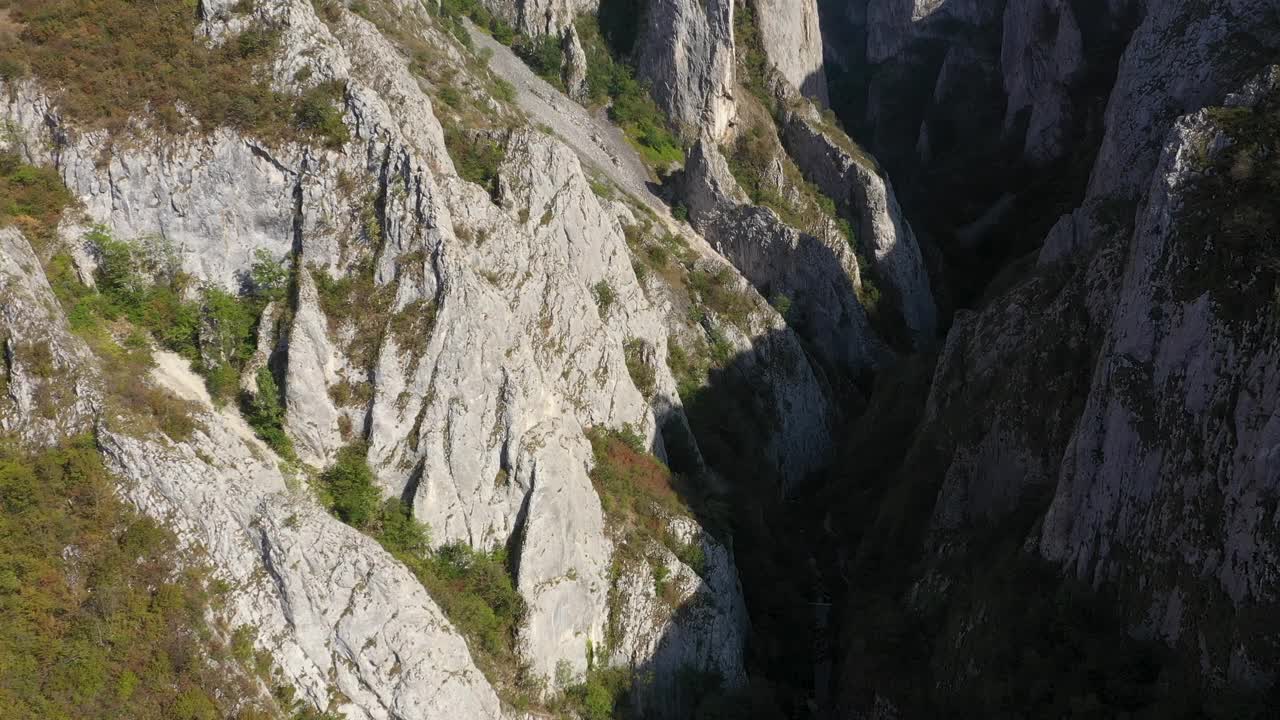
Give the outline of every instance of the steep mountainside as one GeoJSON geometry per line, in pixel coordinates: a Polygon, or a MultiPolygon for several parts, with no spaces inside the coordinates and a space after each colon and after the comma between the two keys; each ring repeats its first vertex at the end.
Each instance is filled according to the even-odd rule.
{"type": "Polygon", "coordinates": [[[1012,0],[0,0],[0,520],[5,528],[53,527],[39,542],[0,538],[0,602],[16,620],[0,624],[1,698],[21,718],[92,712],[176,718],[800,718],[1265,716],[1280,670],[1276,621],[1280,479],[1280,186],[1280,1],[1012,0]],[[99,643],[76,673],[36,680],[86,639],[99,643]],[[120,626],[146,619],[137,649],[122,647],[120,626]],[[52,597],[75,624],[46,623],[52,597]],[[153,677],[140,675],[142,653],[157,656],[153,677]],[[159,627],[178,639],[157,651],[159,627]]]}

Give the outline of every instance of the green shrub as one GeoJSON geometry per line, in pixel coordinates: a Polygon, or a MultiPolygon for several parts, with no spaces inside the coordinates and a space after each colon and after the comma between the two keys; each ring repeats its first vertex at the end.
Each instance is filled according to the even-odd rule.
{"type": "Polygon", "coordinates": [[[242,403],[242,409],[247,421],[258,437],[285,459],[293,460],[296,456],[290,439],[284,430],[284,408],[281,402],[281,393],[272,373],[268,367],[263,367],[258,370],[255,379],[257,393],[242,403]]]}
{"type": "Polygon", "coordinates": [[[496,198],[498,190],[498,171],[506,156],[506,148],[501,142],[483,133],[470,132],[454,125],[446,125],[445,130],[446,147],[459,175],[464,179],[481,185],[491,196],[496,198]]]}
{"type": "Polygon", "coordinates": [[[240,369],[254,353],[256,338],[255,328],[260,310],[255,304],[217,288],[210,287],[203,290],[201,295],[199,339],[200,361],[197,367],[205,376],[210,393],[216,401],[226,401],[238,397],[240,382],[240,369]]]}
{"type": "Polygon", "coordinates": [[[339,82],[328,82],[307,90],[298,101],[295,111],[295,122],[298,128],[318,139],[327,147],[334,149],[340,148],[350,140],[350,133],[342,117],[342,113],[338,106],[345,90],[339,82]]]}
{"type": "Polygon", "coordinates": [[[561,72],[563,54],[558,36],[549,33],[539,38],[532,38],[522,35],[517,37],[511,45],[513,51],[539,76],[563,92],[566,88],[561,72]]]}
{"type": "Polygon", "coordinates": [[[381,494],[374,481],[374,476],[366,461],[367,448],[362,442],[347,446],[339,451],[335,463],[323,472],[319,479],[328,504],[336,515],[345,522],[357,528],[367,529],[377,517],[381,501],[381,494]]]}
{"type": "Polygon", "coordinates": [[[423,556],[430,550],[430,533],[428,527],[412,519],[411,508],[399,499],[387,499],[381,508],[377,538],[387,550],[398,557],[402,556],[419,557],[423,556]]]}
{"type": "Polygon", "coordinates": [[[283,299],[290,281],[290,273],[283,263],[274,259],[270,252],[264,249],[257,249],[254,254],[254,261],[249,272],[249,278],[251,285],[251,292],[258,298],[265,302],[283,299]]]}
{"type": "Polygon", "coordinates": [[[583,682],[567,689],[564,699],[569,709],[585,720],[611,720],[617,717],[632,717],[625,708],[629,708],[629,694],[632,683],[632,678],[629,670],[617,668],[590,668],[583,682]]]}
{"type": "Polygon", "coordinates": [[[592,287],[592,294],[598,308],[601,319],[607,319],[610,311],[617,299],[617,295],[615,291],[607,280],[601,280],[592,287]]]}
{"type": "Polygon", "coordinates": [[[636,387],[646,399],[652,397],[655,391],[656,383],[656,371],[644,359],[650,348],[644,340],[638,339],[630,339],[624,346],[624,358],[629,375],[636,387]]]}
{"type": "Polygon", "coordinates": [[[32,242],[47,241],[52,238],[62,212],[73,200],[54,168],[27,165],[14,153],[0,153],[0,226],[18,225],[32,242]]]}
{"type": "Polygon", "coordinates": [[[689,287],[695,291],[702,305],[712,310],[725,320],[745,330],[754,304],[751,296],[737,287],[734,273],[727,267],[720,267],[714,270],[697,269],[688,273],[689,287]]]}

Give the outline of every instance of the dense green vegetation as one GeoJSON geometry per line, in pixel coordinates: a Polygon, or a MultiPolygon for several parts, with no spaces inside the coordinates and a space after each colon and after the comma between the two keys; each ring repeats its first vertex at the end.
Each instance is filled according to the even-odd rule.
{"type": "Polygon", "coordinates": [[[52,237],[62,212],[73,200],[53,168],[31,166],[23,162],[21,158],[11,153],[0,153],[0,227],[12,225],[18,226],[30,241],[37,244],[47,243],[52,237]]]}
{"type": "Polygon", "coordinates": [[[170,132],[228,126],[268,139],[311,138],[331,146],[346,140],[346,130],[334,105],[342,89],[328,86],[298,98],[274,90],[260,69],[277,49],[277,33],[269,27],[252,27],[216,47],[208,47],[196,31],[197,5],[189,0],[93,0],[0,0],[0,9],[7,9],[14,31],[0,46],[0,74],[7,79],[31,73],[56,92],[57,106],[82,127],[122,132],[140,120],[170,132]]]}
{"type": "Polygon", "coordinates": [[[212,397],[218,402],[241,401],[248,420],[262,438],[285,458],[292,458],[292,446],[283,431],[279,389],[268,369],[254,377],[259,393],[253,397],[240,395],[240,373],[256,348],[257,322],[267,302],[282,297],[288,277],[281,264],[261,252],[251,270],[244,294],[236,295],[215,287],[192,288],[192,279],[179,269],[178,258],[162,239],[152,238],[134,243],[114,239],[101,228],[91,231],[85,239],[98,258],[94,288],[85,287],[77,280],[70,256],[57,252],[49,264],[50,283],[64,306],[72,329],[85,337],[104,360],[107,372],[130,378],[118,389],[136,408],[156,417],[157,425],[171,435],[188,433],[192,427],[180,403],[169,401],[135,380],[151,364],[148,335],[160,346],[186,358],[204,379],[212,397]]]}
{"type": "Polygon", "coordinates": [[[487,133],[464,129],[454,125],[446,125],[445,130],[446,147],[458,173],[462,178],[480,185],[496,200],[498,192],[499,169],[506,156],[506,149],[504,144],[487,133]]]}
{"type": "Polygon", "coordinates": [[[278,715],[256,690],[254,673],[267,680],[270,662],[249,651],[236,653],[228,641],[229,629],[215,620],[224,592],[202,567],[180,553],[174,535],[116,499],[114,479],[107,473],[91,438],[80,438],[40,452],[26,453],[0,441],[0,706],[5,717],[19,720],[122,718],[168,720],[264,719],[278,715]]]}
{"type": "Polygon", "coordinates": [[[520,34],[513,37],[512,41],[508,43],[512,49],[535,73],[562,92],[567,90],[562,72],[563,56],[561,43],[556,36],[550,34],[535,38],[520,34]]]}
{"type": "Polygon", "coordinates": [[[756,18],[754,3],[749,1],[738,2],[734,15],[734,36],[739,82],[760,99],[768,105],[772,102],[768,94],[767,79],[770,66],[767,55],[764,50],[756,18]]]}
{"type": "Polygon", "coordinates": [[[515,31],[507,22],[490,12],[487,7],[478,0],[443,0],[439,3],[425,3],[429,10],[437,13],[445,22],[446,26],[457,39],[467,48],[472,48],[472,42],[462,22],[462,18],[470,19],[478,28],[487,32],[504,45],[512,45],[516,35],[515,31]]]}
{"type": "MultiPolygon", "coordinates": [[[[633,70],[622,58],[627,57],[610,48],[597,19],[588,13],[577,18],[576,28],[587,59],[587,79],[589,101],[599,104],[608,104],[610,118],[620,127],[648,163],[659,168],[682,164],[684,160],[683,148],[669,126],[667,119],[651,97],[648,87],[635,79],[633,70]]],[[[614,36],[622,36],[624,32],[618,31],[614,36]]]]}

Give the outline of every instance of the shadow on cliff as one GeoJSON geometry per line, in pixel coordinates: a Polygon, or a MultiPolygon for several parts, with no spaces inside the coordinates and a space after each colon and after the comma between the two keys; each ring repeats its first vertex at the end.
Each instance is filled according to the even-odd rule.
{"type": "MultiPolygon", "coordinates": [[[[681,478],[676,489],[702,526],[730,548],[738,570],[750,625],[743,659],[748,679],[745,687],[728,687],[712,673],[682,672],[676,683],[682,717],[700,720],[744,718],[791,720],[827,717],[822,711],[831,668],[828,646],[838,629],[825,623],[829,607],[844,591],[828,577],[837,557],[822,524],[828,519],[805,490],[784,497],[782,472],[769,453],[770,446],[785,430],[774,412],[766,374],[777,370],[762,366],[756,350],[775,342],[792,341],[781,331],[754,338],[753,349],[740,353],[709,373],[708,384],[682,397],[684,417],[671,412],[658,421],[671,470],[681,478]]],[[[676,642],[679,623],[673,623],[657,647],[676,642]]],[[[804,487],[812,487],[819,481],[815,475],[804,487]]]]}
{"type": "Polygon", "coordinates": [[[1015,260],[1034,250],[1058,216],[1079,206],[1103,130],[1103,116],[1128,38],[1143,17],[1137,3],[1118,13],[1107,0],[1081,0],[1073,4],[1080,26],[1082,67],[1069,82],[1058,156],[1035,162],[1024,159],[1025,139],[1031,118],[1029,107],[1006,118],[1008,101],[1000,72],[1001,34],[956,20],[945,3],[914,25],[907,44],[881,63],[867,63],[868,32],[865,13],[855,18],[836,2],[820,2],[830,58],[828,76],[832,106],[853,138],[871,150],[892,176],[903,208],[920,237],[937,248],[930,275],[943,275],[955,307],[972,308],[991,295],[988,285],[1004,286],[1008,275],[1020,272],[1015,260]]]}

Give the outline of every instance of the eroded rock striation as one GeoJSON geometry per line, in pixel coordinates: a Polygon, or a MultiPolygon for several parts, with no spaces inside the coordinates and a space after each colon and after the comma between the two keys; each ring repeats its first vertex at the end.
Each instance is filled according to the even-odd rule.
{"type": "Polygon", "coordinates": [[[684,135],[693,138],[704,135],[717,140],[723,137],[734,117],[735,51],[733,36],[734,0],[655,0],[648,4],[636,41],[636,66],[640,77],[652,84],[654,98],[684,135]]]}

